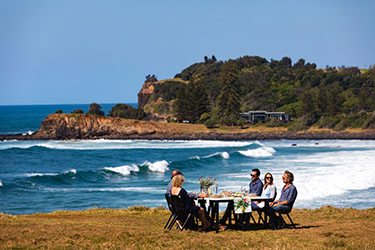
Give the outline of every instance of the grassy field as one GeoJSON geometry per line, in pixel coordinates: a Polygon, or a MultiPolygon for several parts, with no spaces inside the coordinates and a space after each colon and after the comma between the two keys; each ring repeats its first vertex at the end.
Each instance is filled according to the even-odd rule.
{"type": "Polygon", "coordinates": [[[274,230],[258,228],[254,230],[243,231],[231,229],[217,233],[211,232],[188,231],[180,232],[176,230],[167,231],[163,229],[164,224],[169,216],[169,211],[162,209],[150,209],[142,207],[135,207],[127,209],[116,210],[106,209],[92,209],[84,211],[58,211],[46,214],[20,215],[12,215],[0,214],[0,249],[138,249],[238,249],[242,248],[273,249],[375,249],[375,209],[358,210],[354,209],[339,209],[331,207],[325,207],[313,210],[301,209],[296,209],[290,214],[297,225],[297,229],[286,229],[274,230]]]}

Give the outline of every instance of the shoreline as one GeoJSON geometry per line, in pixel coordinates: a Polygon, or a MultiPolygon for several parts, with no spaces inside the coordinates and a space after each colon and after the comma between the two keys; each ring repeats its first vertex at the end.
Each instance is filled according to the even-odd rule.
{"type": "Polygon", "coordinates": [[[262,132],[226,133],[208,132],[210,133],[183,133],[179,134],[173,133],[161,133],[140,135],[138,134],[129,135],[119,134],[104,135],[100,136],[96,135],[88,135],[65,137],[43,136],[38,136],[37,132],[32,134],[22,135],[24,134],[12,134],[0,135],[0,141],[15,140],[39,140],[43,141],[48,140],[59,140],[63,141],[70,140],[95,140],[99,139],[118,140],[207,140],[230,141],[266,140],[375,140],[375,131],[357,132],[305,132],[291,132],[287,131],[285,132],[262,132]]]}

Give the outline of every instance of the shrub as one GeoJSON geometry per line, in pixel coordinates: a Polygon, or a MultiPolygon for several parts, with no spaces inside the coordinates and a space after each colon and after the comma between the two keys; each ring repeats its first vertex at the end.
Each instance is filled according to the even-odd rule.
{"type": "Polygon", "coordinates": [[[101,105],[100,105],[96,103],[91,103],[89,107],[89,112],[88,110],[87,114],[95,115],[104,116],[104,112],[100,109],[102,109],[101,105]]]}
{"type": "Polygon", "coordinates": [[[144,118],[146,115],[146,113],[141,109],[134,108],[129,105],[125,104],[116,104],[111,110],[108,115],[108,116],[113,117],[118,117],[130,119],[136,119],[140,120],[144,118]]]}
{"type": "Polygon", "coordinates": [[[204,123],[207,128],[213,128],[217,127],[216,124],[218,123],[214,120],[216,119],[211,118],[207,120],[204,122],[204,123]]]}
{"type": "Polygon", "coordinates": [[[62,114],[62,112],[63,114],[62,109],[59,109],[54,113],[58,114],[62,114]]]}
{"type": "Polygon", "coordinates": [[[82,114],[85,112],[81,109],[76,109],[72,111],[71,114],[82,114]]]}

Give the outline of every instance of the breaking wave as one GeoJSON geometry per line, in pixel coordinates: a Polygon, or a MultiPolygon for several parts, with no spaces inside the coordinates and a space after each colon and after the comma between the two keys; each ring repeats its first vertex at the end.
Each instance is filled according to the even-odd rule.
{"type": "Polygon", "coordinates": [[[260,147],[260,148],[237,151],[241,154],[248,157],[258,158],[261,157],[271,157],[276,151],[274,148],[270,147],[260,147]]]}

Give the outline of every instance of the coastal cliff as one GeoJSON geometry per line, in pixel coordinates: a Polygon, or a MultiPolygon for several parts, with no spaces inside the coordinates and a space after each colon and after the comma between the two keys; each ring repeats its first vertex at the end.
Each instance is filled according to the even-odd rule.
{"type": "Polygon", "coordinates": [[[39,131],[30,135],[0,135],[0,140],[8,140],[12,139],[27,140],[47,140],[51,139],[56,140],[81,139],[149,139],[172,140],[260,140],[289,139],[293,140],[300,139],[375,139],[375,130],[358,130],[334,131],[325,129],[311,130],[296,132],[287,131],[287,128],[265,128],[267,127],[241,129],[239,128],[222,128],[208,129],[202,124],[195,124],[173,123],[149,121],[143,121],[113,117],[105,117],[92,115],[76,114],[51,114],[42,122],[39,131]]]}

